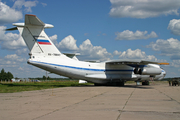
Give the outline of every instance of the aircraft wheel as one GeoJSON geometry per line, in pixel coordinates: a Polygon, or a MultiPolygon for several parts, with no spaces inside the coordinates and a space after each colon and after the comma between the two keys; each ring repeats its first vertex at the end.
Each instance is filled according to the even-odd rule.
{"type": "Polygon", "coordinates": [[[141,85],[149,85],[149,81],[145,81],[141,83],[143,84],[141,85]]]}
{"type": "Polygon", "coordinates": [[[102,84],[94,83],[94,86],[104,86],[102,84]]]}
{"type": "Polygon", "coordinates": [[[117,84],[120,86],[124,86],[124,82],[121,82],[117,84]]]}

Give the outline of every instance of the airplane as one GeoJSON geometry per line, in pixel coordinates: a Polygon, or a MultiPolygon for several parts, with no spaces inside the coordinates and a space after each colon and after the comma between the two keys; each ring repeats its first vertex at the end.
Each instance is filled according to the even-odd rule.
{"type": "Polygon", "coordinates": [[[169,65],[169,63],[161,63],[143,60],[110,60],[102,62],[80,61],[76,58],[76,54],[65,54],[61,53],[49,38],[43,29],[49,28],[53,28],[54,26],[50,24],[46,24],[41,21],[36,15],[26,14],[24,23],[12,23],[15,27],[5,30],[19,30],[19,31],[25,42],[30,51],[29,55],[30,57],[27,62],[29,64],[34,66],[59,75],[82,80],[93,83],[96,85],[119,85],[124,86],[124,81],[149,81],[150,78],[153,78],[155,80],[160,80],[164,78],[166,74],[165,70],[163,70],[159,65],[169,65]]]}

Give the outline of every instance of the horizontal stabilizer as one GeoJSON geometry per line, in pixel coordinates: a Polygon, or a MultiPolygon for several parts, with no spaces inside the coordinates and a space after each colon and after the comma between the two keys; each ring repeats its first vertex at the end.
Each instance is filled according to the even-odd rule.
{"type": "Polygon", "coordinates": [[[78,58],[76,56],[80,55],[80,53],[62,53],[65,55],[70,58],[75,59],[73,60],[78,60],[78,58]]]}
{"type": "Polygon", "coordinates": [[[5,31],[7,31],[18,30],[17,27],[12,27],[14,28],[5,29],[5,31]]]}
{"type": "Polygon", "coordinates": [[[25,17],[25,24],[26,26],[30,25],[37,26],[44,26],[44,28],[53,28],[54,26],[50,24],[46,24],[43,22],[35,15],[26,14],[25,17]]]}
{"type": "Polygon", "coordinates": [[[37,15],[26,14],[25,17],[25,25],[34,25],[41,26],[45,26],[45,24],[37,17],[35,16],[37,15]]]}

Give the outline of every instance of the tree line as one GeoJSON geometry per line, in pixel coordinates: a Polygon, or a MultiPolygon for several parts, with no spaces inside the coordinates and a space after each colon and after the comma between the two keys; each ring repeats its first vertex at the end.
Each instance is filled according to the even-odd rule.
{"type": "Polygon", "coordinates": [[[5,72],[4,68],[3,70],[2,68],[0,75],[0,79],[1,81],[10,80],[13,78],[13,74],[10,72],[5,72]]]}

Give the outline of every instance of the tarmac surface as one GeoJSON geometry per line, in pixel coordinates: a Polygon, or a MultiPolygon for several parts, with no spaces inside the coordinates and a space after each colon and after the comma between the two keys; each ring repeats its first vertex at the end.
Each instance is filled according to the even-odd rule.
{"type": "Polygon", "coordinates": [[[168,82],[167,84],[156,83],[149,86],[126,85],[123,87],[118,87],[102,86],[98,87],[94,86],[72,87],[59,88],[34,91],[21,92],[15,93],[0,93],[0,120],[133,120],[169,120],[180,120],[180,86],[168,86],[168,82]]]}

